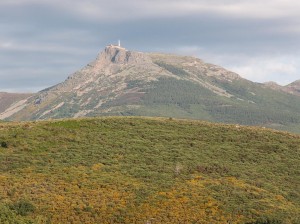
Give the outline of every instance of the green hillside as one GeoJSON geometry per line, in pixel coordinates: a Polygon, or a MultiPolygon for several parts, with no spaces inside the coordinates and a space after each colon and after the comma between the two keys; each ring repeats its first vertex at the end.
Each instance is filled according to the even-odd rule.
{"type": "MultiPolygon", "coordinates": [[[[231,123],[236,123],[244,125],[257,125],[300,133],[300,97],[298,96],[267,88],[261,85],[242,79],[235,80],[231,82],[223,81],[211,77],[207,81],[226,90],[235,97],[230,98],[218,95],[208,89],[190,81],[171,78],[163,78],[158,81],[151,83],[146,90],[141,90],[146,92],[141,101],[142,106],[138,108],[134,108],[126,112],[120,113],[126,115],[155,116],[159,116],[181,118],[200,119],[214,122],[231,123]]],[[[120,102],[116,105],[122,106],[123,102],[120,102]]],[[[138,83],[133,87],[140,87],[138,83]]]]}
{"type": "Polygon", "coordinates": [[[0,223],[167,223],[274,223],[300,223],[300,136],[261,128],[216,124],[206,122],[155,118],[109,117],[99,118],[12,123],[0,123],[0,223]]]}

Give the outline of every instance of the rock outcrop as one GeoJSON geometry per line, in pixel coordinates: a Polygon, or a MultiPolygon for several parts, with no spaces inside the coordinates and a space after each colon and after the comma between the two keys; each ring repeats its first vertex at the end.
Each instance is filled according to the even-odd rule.
{"type": "Polygon", "coordinates": [[[99,54],[96,60],[96,65],[102,65],[102,66],[113,63],[114,64],[124,65],[129,64],[145,63],[149,63],[151,61],[149,57],[145,54],[140,52],[129,51],[124,48],[118,46],[110,45],[104,49],[104,51],[99,54]]]}

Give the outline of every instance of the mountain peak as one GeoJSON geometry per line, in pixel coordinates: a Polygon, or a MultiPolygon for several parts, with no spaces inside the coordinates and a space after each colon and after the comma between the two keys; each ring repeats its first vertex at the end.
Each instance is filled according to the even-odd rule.
{"type": "Polygon", "coordinates": [[[144,54],[140,52],[130,51],[119,45],[114,45],[110,44],[112,45],[107,45],[104,50],[98,55],[97,60],[98,63],[105,64],[111,63],[116,64],[128,64],[146,62],[150,60],[150,58],[144,54]]]}

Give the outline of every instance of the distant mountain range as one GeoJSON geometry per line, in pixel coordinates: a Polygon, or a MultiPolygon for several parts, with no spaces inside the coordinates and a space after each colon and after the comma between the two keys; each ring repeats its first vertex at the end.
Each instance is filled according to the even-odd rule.
{"type": "Polygon", "coordinates": [[[95,60],[70,76],[63,82],[32,95],[25,99],[16,100],[13,105],[2,106],[0,119],[15,120],[38,120],[56,118],[115,115],[146,116],[156,116],[199,119],[217,122],[234,123],[245,125],[258,125],[292,131],[300,132],[300,79],[286,86],[280,86],[275,83],[256,83],[242,78],[237,74],[229,71],[219,66],[207,63],[194,57],[157,53],[146,53],[130,51],[118,46],[109,45],[98,56],[95,60]]]}

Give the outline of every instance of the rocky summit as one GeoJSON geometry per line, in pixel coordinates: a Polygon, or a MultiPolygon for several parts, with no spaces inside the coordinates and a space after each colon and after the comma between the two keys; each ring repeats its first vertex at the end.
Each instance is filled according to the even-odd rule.
{"type": "Polygon", "coordinates": [[[199,119],[217,122],[234,123],[249,125],[260,125],[280,129],[300,132],[300,110],[299,83],[290,84],[285,90],[274,85],[255,83],[242,78],[237,74],[219,66],[207,63],[195,57],[158,53],[145,53],[128,50],[120,46],[108,45],[97,57],[94,61],[88,64],[83,68],[71,75],[63,82],[39,92],[22,101],[15,103],[1,113],[0,119],[15,120],[41,120],[53,118],[58,118],[112,115],[141,116],[156,116],[199,119]]]}

